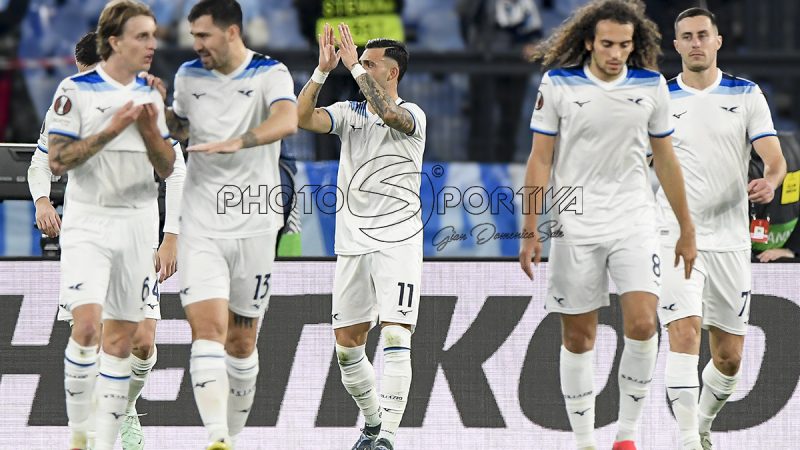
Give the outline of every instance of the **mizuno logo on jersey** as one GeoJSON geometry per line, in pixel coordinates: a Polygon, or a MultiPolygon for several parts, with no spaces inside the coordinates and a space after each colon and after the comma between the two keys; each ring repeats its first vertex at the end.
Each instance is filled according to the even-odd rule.
{"type": "Polygon", "coordinates": [[[589,101],[580,102],[582,101],[574,101],[573,103],[577,104],[580,108],[581,107],[586,104],[590,102],[592,100],[587,100],[589,101]]]}
{"type": "Polygon", "coordinates": [[[108,107],[104,107],[106,108],[100,107],[96,107],[96,109],[102,113],[103,113],[107,110],[111,108],[110,106],[108,107]]]}
{"type": "Polygon", "coordinates": [[[350,124],[351,128],[354,130],[360,130],[364,127],[357,127],[354,125],[350,124]]]}
{"type": "Polygon", "coordinates": [[[723,109],[729,112],[734,113],[738,113],[738,106],[724,107],[726,106],[719,106],[723,109]]]}
{"type": "Polygon", "coordinates": [[[334,313],[336,314],[332,314],[331,317],[334,320],[339,320],[339,313],[334,313]]]}
{"type": "Polygon", "coordinates": [[[640,103],[644,98],[627,98],[627,100],[635,104],[639,105],[640,103]]]}
{"type": "Polygon", "coordinates": [[[407,314],[413,311],[413,310],[404,311],[402,310],[397,310],[397,312],[401,313],[404,317],[408,315],[407,314]]]}
{"type": "Polygon", "coordinates": [[[82,286],[83,283],[77,283],[77,284],[70,286],[69,287],[70,290],[81,290],[82,286]]]}
{"type": "Polygon", "coordinates": [[[678,114],[673,114],[673,117],[677,118],[675,119],[680,119],[682,115],[683,115],[687,112],[689,111],[685,111],[683,112],[682,112],[678,114]]]}
{"type": "Polygon", "coordinates": [[[158,304],[149,304],[148,302],[147,306],[151,308],[152,311],[156,306],[157,308],[158,304]]]}
{"type": "Polygon", "coordinates": [[[206,93],[191,93],[191,95],[195,97],[195,98],[199,100],[200,97],[206,95],[206,93]]]}
{"type": "Polygon", "coordinates": [[[191,288],[187,287],[183,289],[178,292],[182,295],[188,295],[189,289],[191,288]]]}
{"type": "Polygon", "coordinates": [[[248,97],[251,97],[251,95],[254,91],[251,89],[249,90],[238,90],[237,92],[248,97]]]}
{"type": "Polygon", "coordinates": [[[565,298],[563,297],[559,297],[553,296],[554,300],[555,301],[560,305],[564,302],[565,298]]]}

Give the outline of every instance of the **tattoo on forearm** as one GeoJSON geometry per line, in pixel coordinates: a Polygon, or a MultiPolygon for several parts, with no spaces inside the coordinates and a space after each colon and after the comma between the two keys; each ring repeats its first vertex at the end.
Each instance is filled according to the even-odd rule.
{"type": "Polygon", "coordinates": [[[151,144],[146,138],[145,141],[145,145],[149,160],[153,166],[157,174],[164,179],[172,172],[173,168],[175,153],[171,146],[158,136],[159,142],[151,144]]]}
{"type": "Polygon", "coordinates": [[[65,170],[69,170],[85,162],[99,151],[115,137],[113,134],[104,131],[97,134],[81,140],[74,140],[67,137],[56,135],[50,135],[49,143],[54,161],[63,166],[65,170]]]}
{"type": "Polygon", "coordinates": [[[385,89],[378,84],[369,74],[362,74],[356,80],[362,92],[379,117],[381,117],[388,126],[404,133],[410,133],[414,128],[414,123],[413,118],[409,112],[396,104],[388,94],[385,89]],[[393,120],[386,120],[387,113],[392,113],[393,120]]]}
{"type": "Polygon", "coordinates": [[[243,328],[253,328],[256,319],[254,318],[242,316],[236,313],[233,313],[233,319],[234,325],[243,328]]]}
{"type": "Polygon", "coordinates": [[[168,128],[171,136],[177,139],[182,141],[188,138],[188,132],[187,121],[181,119],[175,115],[174,111],[170,108],[166,110],[165,117],[168,128]]]}
{"type": "Polygon", "coordinates": [[[317,102],[319,94],[321,90],[322,85],[312,81],[310,79],[302,89],[299,96],[310,96],[312,101],[312,106],[315,106],[317,102]]]}
{"type": "Polygon", "coordinates": [[[248,148],[253,147],[258,145],[258,140],[255,134],[251,129],[240,136],[240,138],[242,141],[242,148],[248,148]]]}

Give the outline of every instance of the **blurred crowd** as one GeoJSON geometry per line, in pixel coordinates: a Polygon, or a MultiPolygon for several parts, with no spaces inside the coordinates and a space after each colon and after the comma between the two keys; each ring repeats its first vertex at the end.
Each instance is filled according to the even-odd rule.
{"type": "MultiPolygon", "coordinates": [[[[249,47],[263,50],[314,52],[318,29],[324,21],[337,22],[346,18],[359,36],[386,36],[406,41],[411,52],[473,52],[484,55],[499,51],[516,53],[523,61],[534,45],[587,0],[239,0],[244,14],[244,36],[249,47]]],[[[434,159],[491,162],[524,161],[531,138],[526,128],[539,74],[496,75],[453,73],[443,76],[415,72],[413,65],[401,91],[428,110],[430,154],[434,159]]],[[[106,0],[0,0],[0,141],[32,142],[58,82],[74,71],[70,56],[76,40],[94,26],[106,0]]],[[[648,12],[664,33],[664,53],[671,53],[672,21],[680,10],[702,3],[717,13],[726,48],[739,52],[797,51],[800,31],[785,19],[800,16],[798,2],[785,2],[784,11],[766,7],[769,2],[750,0],[647,0],[648,12]],[[746,18],[760,18],[756,29],[745,27],[746,18]]],[[[141,0],[153,9],[159,25],[160,48],[191,48],[192,42],[185,17],[197,0],[141,0]]],[[[302,159],[334,159],[336,151],[308,137],[297,139],[302,159]]],[[[793,103],[790,97],[774,99],[777,114],[793,103]]],[[[776,122],[782,129],[793,128],[793,124],[776,116],[776,122]]],[[[783,87],[761,83],[765,90],[783,91],[783,87]]]]}

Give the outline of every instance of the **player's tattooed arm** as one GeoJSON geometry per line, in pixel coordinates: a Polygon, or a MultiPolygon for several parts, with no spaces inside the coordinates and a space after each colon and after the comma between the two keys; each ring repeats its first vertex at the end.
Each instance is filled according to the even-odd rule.
{"type": "Polygon", "coordinates": [[[116,137],[115,133],[105,130],[99,133],[80,140],[76,140],[59,134],[50,134],[48,138],[49,144],[49,165],[51,170],[54,175],[62,175],[73,168],[82,164],[96,154],[107,144],[116,137]]]}
{"type": "Polygon", "coordinates": [[[165,117],[168,129],[172,138],[179,141],[185,141],[188,139],[189,131],[189,121],[185,119],[182,119],[176,115],[171,107],[165,109],[165,117]]]}
{"type": "Polygon", "coordinates": [[[298,126],[303,129],[318,133],[328,133],[331,129],[332,123],[329,114],[321,108],[316,108],[316,106],[322,85],[311,80],[309,80],[299,93],[297,106],[298,110],[298,126]]]}
{"type": "Polygon", "coordinates": [[[403,133],[408,134],[413,132],[415,125],[414,118],[408,110],[396,104],[395,102],[381,86],[369,74],[365,73],[357,77],[356,81],[365,97],[376,113],[384,122],[388,126],[403,133]]]}
{"type": "Polygon", "coordinates": [[[251,129],[240,136],[240,138],[242,141],[242,148],[246,148],[253,147],[258,145],[258,140],[255,134],[251,129]]]}

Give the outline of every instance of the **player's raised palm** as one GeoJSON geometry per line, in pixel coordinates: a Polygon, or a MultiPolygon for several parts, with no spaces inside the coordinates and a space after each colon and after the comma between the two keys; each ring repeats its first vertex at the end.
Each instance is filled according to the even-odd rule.
{"type": "Polygon", "coordinates": [[[331,71],[336,68],[340,60],[340,57],[336,51],[334,34],[331,26],[326,23],[324,27],[323,32],[319,37],[319,59],[318,66],[319,70],[326,73],[331,71]]]}

